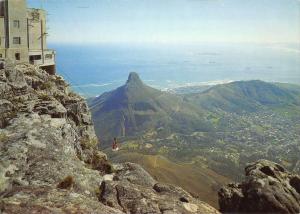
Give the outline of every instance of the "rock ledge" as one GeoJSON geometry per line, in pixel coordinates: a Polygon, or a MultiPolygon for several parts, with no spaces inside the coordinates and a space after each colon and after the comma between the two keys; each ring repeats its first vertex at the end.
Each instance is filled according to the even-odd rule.
{"type": "Polygon", "coordinates": [[[219,191],[219,199],[220,211],[226,213],[300,213],[300,176],[288,172],[281,166],[268,160],[261,160],[250,164],[245,168],[246,180],[239,184],[230,184],[219,191]]]}
{"type": "Polygon", "coordinates": [[[94,130],[89,110],[84,99],[70,91],[66,82],[59,75],[50,75],[38,68],[27,64],[12,65],[0,70],[0,213],[85,213],[101,213],[105,214],[130,213],[219,213],[215,209],[193,197],[180,188],[158,183],[143,169],[138,164],[126,163],[112,166],[107,160],[106,155],[97,149],[98,142],[94,130]]]}

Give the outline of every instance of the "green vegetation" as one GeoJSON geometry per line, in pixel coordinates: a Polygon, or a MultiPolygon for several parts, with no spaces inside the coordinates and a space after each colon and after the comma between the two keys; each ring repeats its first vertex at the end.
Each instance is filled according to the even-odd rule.
{"type": "Polygon", "coordinates": [[[218,174],[212,170],[208,168],[203,167],[199,164],[185,163],[180,163],[169,160],[163,156],[157,155],[146,155],[134,152],[130,152],[124,151],[122,146],[121,152],[115,153],[108,150],[107,151],[112,159],[116,162],[123,162],[127,161],[137,163],[141,165],[156,179],[161,182],[166,183],[172,184],[183,188],[194,196],[197,197],[213,206],[218,207],[218,199],[216,191],[221,186],[230,182],[231,180],[225,177],[218,174]]]}
{"type": "Polygon", "coordinates": [[[47,90],[51,89],[52,85],[53,84],[49,81],[46,81],[45,83],[44,81],[40,87],[41,90],[47,90]]]}
{"type": "Polygon", "coordinates": [[[33,69],[30,69],[26,70],[25,74],[29,76],[35,76],[36,74],[35,70],[33,69]]]}
{"type": "MultiPolygon", "coordinates": [[[[300,87],[286,84],[276,84],[259,81],[241,81],[212,87],[200,93],[196,93],[176,95],[162,92],[144,85],[135,74],[135,78],[130,77],[125,85],[111,92],[89,101],[97,134],[103,139],[102,144],[104,148],[110,146],[112,137],[119,136],[122,143],[121,152],[115,153],[108,152],[114,161],[121,161],[131,160],[131,154],[146,156],[160,156],[175,164],[195,167],[201,172],[207,169],[211,170],[219,176],[229,178],[233,180],[242,180],[245,164],[260,159],[267,159],[280,163],[289,170],[300,173],[300,87]]],[[[153,174],[163,179],[169,172],[167,168],[158,175],[152,170],[153,174]]],[[[151,167],[145,163],[146,168],[151,172],[151,167]]]]}
{"type": "Polygon", "coordinates": [[[8,137],[6,134],[1,132],[0,135],[0,142],[3,143],[7,142],[9,138],[8,137]]]}
{"type": "Polygon", "coordinates": [[[80,141],[81,146],[83,149],[94,148],[99,144],[98,139],[96,138],[89,139],[85,138],[82,138],[80,141]]]}
{"type": "Polygon", "coordinates": [[[46,93],[40,93],[38,96],[40,97],[38,98],[44,101],[49,101],[53,98],[51,98],[52,96],[46,93]]]}

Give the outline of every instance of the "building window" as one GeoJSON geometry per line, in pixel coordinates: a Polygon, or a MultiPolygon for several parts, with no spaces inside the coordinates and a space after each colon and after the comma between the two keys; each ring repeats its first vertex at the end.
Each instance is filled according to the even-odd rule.
{"type": "Polygon", "coordinates": [[[49,60],[52,59],[52,54],[46,54],[45,57],[45,59],[49,60]]]}
{"type": "Polygon", "coordinates": [[[0,58],[3,58],[3,56],[4,55],[0,54],[0,58]]]}
{"type": "Polygon", "coordinates": [[[21,38],[19,37],[13,37],[13,44],[21,44],[21,38]]]}
{"type": "Polygon", "coordinates": [[[20,53],[15,53],[15,58],[16,60],[20,60],[20,53]]]}
{"type": "Polygon", "coordinates": [[[5,2],[4,1],[0,1],[0,16],[4,16],[5,14],[5,7],[4,6],[5,2]]]}
{"type": "Polygon", "coordinates": [[[13,22],[13,26],[16,28],[20,28],[20,21],[18,20],[14,20],[13,22]]]}

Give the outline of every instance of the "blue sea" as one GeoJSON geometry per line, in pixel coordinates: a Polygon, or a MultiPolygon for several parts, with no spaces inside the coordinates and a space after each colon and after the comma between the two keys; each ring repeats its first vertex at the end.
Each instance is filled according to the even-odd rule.
{"type": "Polygon", "coordinates": [[[296,44],[216,44],[178,45],[169,45],[147,44],[149,45],[114,44],[80,45],[62,44],[50,44],[50,48],[55,48],[57,52],[57,72],[67,80],[75,91],[86,97],[97,96],[107,91],[112,90],[125,83],[129,73],[133,71],[137,72],[145,83],[156,88],[164,90],[184,86],[189,86],[211,84],[240,80],[247,80],[256,79],[273,82],[283,82],[300,84],[300,46],[296,44]]]}

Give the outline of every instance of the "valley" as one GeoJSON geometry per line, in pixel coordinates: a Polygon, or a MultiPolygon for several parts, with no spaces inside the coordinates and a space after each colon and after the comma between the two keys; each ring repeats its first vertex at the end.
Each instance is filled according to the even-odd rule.
{"type": "Polygon", "coordinates": [[[183,188],[194,196],[198,198],[203,201],[209,201],[211,206],[218,207],[217,190],[222,186],[230,182],[231,180],[225,177],[218,174],[212,170],[203,165],[196,164],[192,163],[181,163],[170,160],[162,155],[146,155],[139,152],[129,152],[125,146],[118,153],[114,153],[108,150],[105,150],[110,158],[115,162],[130,162],[137,163],[141,165],[156,179],[161,182],[179,186],[183,188]]]}
{"type": "Polygon", "coordinates": [[[267,159],[279,163],[292,172],[300,173],[300,90],[298,85],[268,83],[260,81],[243,81],[214,86],[202,92],[186,94],[172,94],[151,88],[142,83],[137,74],[132,74],[124,86],[90,101],[96,132],[102,143],[101,147],[104,148],[110,159],[115,162],[124,162],[128,161],[141,164],[153,176],[160,181],[178,185],[204,201],[217,207],[217,190],[223,185],[232,181],[240,181],[244,179],[244,169],[247,163],[263,159],[267,159]],[[111,140],[113,136],[117,136],[120,143],[120,152],[111,152],[111,140]]]}

